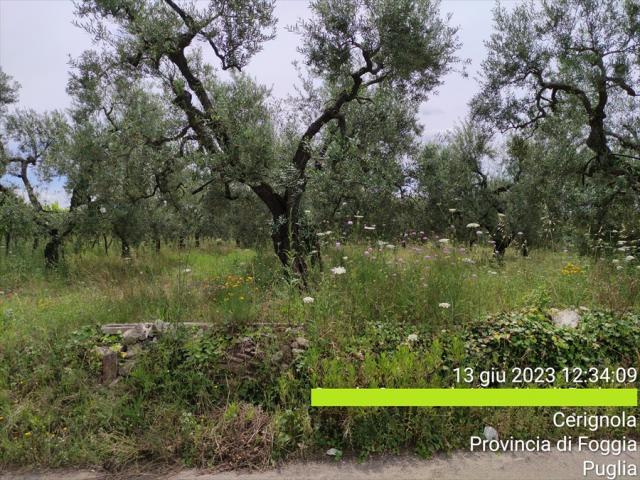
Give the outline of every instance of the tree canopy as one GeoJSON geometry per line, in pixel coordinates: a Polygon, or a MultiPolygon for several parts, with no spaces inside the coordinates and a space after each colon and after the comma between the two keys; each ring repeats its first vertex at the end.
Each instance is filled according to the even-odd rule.
{"type": "Polygon", "coordinates": [[[609,176],[624,176],[631,188],[640,189],[638,163],[640,156],[640,142],[638,136],[640,100],[637,84],[640,73],[640,4],[634,0],[616,1],[576,0],[544,1],[538,2],[526,1],[510,9],[498,6],[495,12],[495,30],[487,44],[489,53],[482,66],[482,88],[471,104],[476,115],[503,130],[533,128],[555,116],[580,123],[583,145],[591,150],[592,155],[584,165],[584,175],[591,176],[599,172],[609,176]]]}
{"type": "Polygon", "coordinates": [[[486,43],[488,53],[480,71],[480,90],[470,103],[470,113],[454,130],[426,139],[418,112],[447,77],[460,65],[458,31],[436,0],[317,0],[310,3],[310,16],[287,28],[299,37],[300,81],[295,93],[282,100],[242,70],[276,33],[275,2],[262,0],[211,0],[207,2],[168,0],[81,0],[76,3],[76,22],[95,39],[95,47],[72,60],[67,90],[73,104],[65,111],[37,112],[17,107],[19,84],[0,70],[0,202],[6,207],[0,230],[19,236],[46,236],[47,262],[56,263],[65,239],[119,240],[125,257],[142,242],[176,241],[182,247],[188,238],[223,237],[252,246],[267,236],[286,271],[305,281],[309,260],[318,260],[322,230],[337,230],[340,235],[364,238],[442,235],[474,243],[485,234],[499,255],[511,244],[555,244],[579,233],[638,228],[639,150],[640,7],[637,0],[587,0],[529,1],[494,8],[494,32],[486,43]],[[42,195],[50,183],[62,184],[70,198],[69,208],[52,208],[42,195]]]}

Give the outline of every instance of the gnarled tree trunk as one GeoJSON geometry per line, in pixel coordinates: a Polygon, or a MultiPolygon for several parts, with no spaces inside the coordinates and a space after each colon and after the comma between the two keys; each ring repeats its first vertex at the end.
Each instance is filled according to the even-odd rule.
{"type": "Polygon", "coordinates": [[[301,229],[300,215],[301,193],[296,194],[286,193],[282,195],[275,192],[269,185],[263,183],[252,187],[253,190],[268,207],[273,219],[272,241],[275,253],[285,269],[286,273],[298,277],[306,288],[308,268],[306,258],[310,251],[309,242],[305,240],[305,236],[301,229]]]}
{"type": "Polygon", "coordinates": [[[50,237],[45,247],[44,252],[45,260],[45,264],[47,268],[54,268],[58,266],[60,257],[60,249],[62,242],[62,240],[57,229],[52,229],[49,233],[50,237]]]}
{"type": "Polygon", "coordinates": [[[124,260],[125,259],[131,258],[131,252],[130,245],[127,239],[122,237],[120,238],[121,242],[121,256],[124,260]]]}

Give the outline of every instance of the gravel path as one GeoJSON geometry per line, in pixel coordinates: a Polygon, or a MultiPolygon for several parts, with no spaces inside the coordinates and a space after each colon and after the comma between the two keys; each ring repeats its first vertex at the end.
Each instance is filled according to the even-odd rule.
{"type": "MultiPolygon", "coordinates": [[[[598,463],[615,463],[619,461],[640,466],[640,452],[623,454],[618,457],[579,453],[501,454],[467,453],[461,452],[445,457],[437,457],[427,460],[410,457],[385,457],[361,463],[351,460],[336,462],[301,462],[289,464],[277,469],[257,473],[229,472],[211,474],[197,470],[183,470],[172,473],[137,473],[121,474],[116,477],[89,470],[79,471],[17,472],[0,474],[0,480],[98,480],[110,478],[149,480],[321,480],[341,479],[346,480],[430,480],[570,480],[604,478],[593,475],[583,476],[583,462],[588,459],[598,463]]],[[[618,480],[639,479],[640,476],[617,476],[618,480]]]]}

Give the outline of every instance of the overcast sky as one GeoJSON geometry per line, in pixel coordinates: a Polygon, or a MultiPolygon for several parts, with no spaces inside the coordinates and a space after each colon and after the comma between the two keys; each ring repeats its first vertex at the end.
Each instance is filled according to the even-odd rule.
{"type": "MultiPolygon", "coordinates": [[[[68,76],[68,61],[92,46],[92,40],[84,31],[72,24],[74,7],[71,0],[0,0],[0,67],[21,84],[20,106],[41,111],[67,108],[70,102],[65,90],[68,76]]],[[[452,13],[452,24],[459,26],[459,37],[463,45],[458,56],[471,60],[468,79],[456,72],[448,75],[437,93],[421,108],[420,117],[425,129],[425,135],[429,137],[452,127],[467,114],[467,103],[478,88],[474,78],[485,53],[483,42],[489,37],[491,30],[491,11],[495,4],[492,0],[442,0],[442,11],[452,13]]],[[[299,43],[299,37],[284,28],[309,15],[306,0],[276,0],[276,15],[279,20],[276,39],[264,45],[264,50],[254,57],[246,70],[263,84],[272,88],[275,96],[284,97],[291,91],[298,78],[291,62],[299,57],[296,48],[299,43]]],[[[52,190],[47,194],[49,200],[61,200],[60,193],[52,190]]]]}

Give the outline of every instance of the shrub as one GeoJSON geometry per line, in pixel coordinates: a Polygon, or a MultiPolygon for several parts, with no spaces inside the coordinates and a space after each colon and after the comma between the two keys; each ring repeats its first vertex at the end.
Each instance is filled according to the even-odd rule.
{"type": "Polygon", "coordinates": [[[586,368],[611,364],[627,366],[637,362],[640,349],[640,316],[632,314],[617,317],[610,312],[596,312],[584,314],[578,327],[574,329],[554,325],[549,316],[537,308],[530,308],[518,312],[499,314],[488,318],[471,326],[465,334],[470,363],[479,368],[537,366],[558,368],[569,367],[579,367],[586,368]]]}

